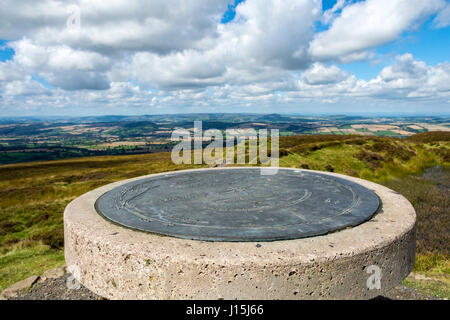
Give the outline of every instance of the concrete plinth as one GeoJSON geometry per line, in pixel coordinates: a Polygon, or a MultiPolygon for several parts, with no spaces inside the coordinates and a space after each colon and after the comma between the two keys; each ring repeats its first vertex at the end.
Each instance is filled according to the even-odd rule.
{"type": "MultiPolygon", "coordinates": [[[[77,272],[82,284],[97,294],[109,299],[366,299],[381,295],[401,282],[410,272],[414,265],[416,216],[413,207],[403,196],[383,186],[360,179],[329,173],[327,174],[348,179],[369,188],[377,194],[382,204],[378,213],[370,220],[357,226],[325,235],[302,239],[268,242],[210,242],[175,238],[136,231],[111,223],[100,216],[96,211],[94,205],[97,199],[106,192],[124,184],[144,177],[114,183],[89,192],[71,202],[67,207],[64,214],[65,244],[65,255],[67,266],[77,272]]],[[[228,170],[222,168],[202,170],[228,170]]]]}

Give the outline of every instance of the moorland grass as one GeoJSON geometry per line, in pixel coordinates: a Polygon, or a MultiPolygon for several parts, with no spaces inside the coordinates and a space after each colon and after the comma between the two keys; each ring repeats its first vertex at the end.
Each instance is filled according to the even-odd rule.
{"type": "Polygon", "coordinates": [[[39,162],[0,166],[0,290],[19,280],[46,270],[53,267],[64,264],[63,251],[63,210],[70,201],[88,191],[109,183],[138,176],[154,173],[198,167],[193,165],[173,165],[169,153],[143,155],[95,157],[47,162],[39,162]]]}
{"type": "Polygon", "coordinates": [[[417,240],[416,260],[414,271],[433,278],[432,282],[408,278],[403,283],[425,293],[450,298],[450,216],[449,212],[450,204],[450,133],[446,132],[419,133],[407,139],[371,137],[333,136],[299,136],[281,145],[288,154],[280,159],[280,166],[294,167],[327,171],[331,168],[336,172],[362,178],[382,184],[404,195],[414,205],[417,215],[417,240]],[[297,141],[302,144],[296,146],[297,141]]]}

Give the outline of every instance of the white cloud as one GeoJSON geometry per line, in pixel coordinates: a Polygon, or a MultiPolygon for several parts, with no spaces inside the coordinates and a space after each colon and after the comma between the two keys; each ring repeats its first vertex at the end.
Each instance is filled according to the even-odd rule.
{"type": "Polygon", "coordinates": [[[360,102],[366,105],[375,103],[384,106],[388,103],[409,102],[411,107],[416,103],[428,103],[432,106],[437,103],[450,99],[450,63],[444,63],[434,66],[430,66],[423,62],[415,60],[411,54],[396,56],[395,63],[382,69],[378,75],[370,80],[362,80],[347,72],[341,70],[335,66],[327,66],[320,64],[316,64],[306,71],[298,78],[294,89],[287,90],[282,98],[276,97],[271,100],[282,105],[288,103],[334,104],[341,103],[351,104],[360,102]]]}
{"type": "Polygon", "coordinates": [[[333,7],[327,10],[323,13],[323,22],[326,24],[328,24],[336,18],[337,14],[337,12],[346,6],[348,1],[346,0],[337,0],[333,7]]]}
{"type": "Polygon", "coordinates": [[[110,69],[111,62],[109,58],[94,52],[75,50],[65,45],[55,46],[42,46],[33,42],[28,39],[12,42],[11,46],[15,51],[14,62],[45,78],[51,85],[68,90],[90,89],[99,90],[103,90],[109,88],[109,84],[105,72],[110,69]]]}
{"type": "Polygon", "coordinates": [[[157,88],[177,88],[204,87],[218,84],[222,82],[220,79],[226,71],[226,65],[220,62],[217,57],[196,51],[191,50],[187,50],[182,53],[178,53],[162,57],[149,53],[138,53],[134,55],[132,64],[133,76],[139,81],[150,85],[157,88]]]}
{"type": "Polygon", "coordinates": [[[11,47],[15,50],[15,55],[14,60],[23,66],[35,69],[68,70],[101,71],[109,68],[110,59],[97,53],[79,50],[75,50],[66,45],[52,46],[42,46],[33,42],[28,39],[24,39],[19,41],[11,43],[11,47]]]}
{"type": "Polygon", "coordinates": [[[34,34],[41,29],[58,26],[60,32],[68,16],[67,11],[67,6],[73,1],[41,0],[43,1],[25,0],[18,1],[10,0],[2,0],[0,14],[0,34],[2,39],[15,40],[27,35],[34,34]]]}
{"type": "Polygon", "coordinates": [[[222,28],[223,40],[232,46],[231,52],[237,51],[247,59],[257,61],[261,64],[280,67],[287,69],[300,69],[305,67],[309,61],[307,51],[308,43],[312,39],[314,22],[320,19],[321,7],[321,0],[249,0],[236,7],[236,23],[226,25],[222,28]]]}
{"type": "Polygon", "coordinates": [[[2,5],[2,10],[0,14],[0,33],[2,37],[11,40],[26,36],[37,40],[41,43],[51,45],[63,43],[78,47],[87,50],[97,50],[103,52],[115,52],[123,50],[137,51],[142,50],[162,53],[189,48],[195,48],[201,46],[203,41],[217,36],[217,24],[225,10],[227,5],[232,0],[217,0],[213,1],[193,0],[188,1],[180,0],[115,0],[107,1],[99,0],[61,1],[53,0],[35,1],[27,0],[23,1],[3,0],[2,5]],[[66,26],[67,20],[70,16],[70,8],[75,5],[80,8],[81,17],[81,27],[78,33],[66,26]]]}
{"type": "Polygon", "coordinates": [[[401,99],[408,101],[424,100],[449,101],[449,63],[444,63],[434,66],[416,60],[408,54],[398,56],[394,64],[385,68],[373,79],[365,81],[329,63],[334,60],[343,63],[374,59],[374,47],[398,38],[404,31],[412,29],[434,13],[439,12],[435,20],[436,27],[444,27],[449,20],[444,0],[368,0],[361,2],[338,0],[332,9],[322,12],[321,0],[247,0],[237,6],[234,20],[226,24],[220,24],[221,17],[232,0],[207,1],[203,0],[137,0],[21,1],[3,0],[0,15],[0,39],[10,39],[8,45],[16,51],[13,61],[0,62],[0,107],[21,108],[41,107],[64,108],[89,106],[93,108],[152,108],[156,110],[172,109],[182,113],[189,110],[226,111],[231,106],[241,110],[258,107],[312,103],[337,103],[343,99],[381,101],[401,99]],[[81,29],[67,29],[68,8],[75,4],[81,8],[81,29]],[[318,22],[328,25],[329,29],[315,34],[318,22]]]}
{"type": "Polygon", "coordinates": [[[110,83],[106,75],[102,73],[94,72],[87,72],[81,71],[73,70],[69,72],[58,72],[42,73],[42,74],[50,85],[61,88],[65,90],[105,90],[110,88],[110,83]]]}
{"type": "Polygon", "coordinates": [[[348,77],[348,74],[337,67],[333,66],[328,67],[320,63],[316,63],[310,68],[301,74],[306,82],[311,85],[317,85],[335,83],[342,81],[348,77]]]}
{"type": "Polygon", "coordinates": [[[415,61],[412,54],[405,54],[396,57],[396,63],[392,66],[387,67],[382,70],[379,75],[379,78],[383,81],[387,83],[400,80],[412,80],[419,81],[423,79],[427,74],[427,67],[425,63],[421,61],[415,61]]]}
{"type": "Polygon", "coordinates": [[[286,77],[286,70],[306,68],[310,61],[307,51],[308,44],[313,36],[313,24],[320,16],[321,2],[317,0],[248,0],[236,7],[236,14],[235,21],[218,27],[219,36],[212,46],[206,50],[189,49],[163,56],[148,52],[136,53],[133,58],[132,68],[136,79],[144,83],[160,88],[172,89],[181,88],[191,88],[222,85],[226,83],[240,83],[244,84],[258,82],[273,81],[273,77],[286,77]]]}
{"type": "Polygon", "coordinates": [[[21,70],[19,66],[11,61],[7,61],[3,62],[0,62],[0,82],[4,82],[11,81],[19,80],[25,78],[23,74],[24,70],[21,70]]]}
{"type": "Polygon", "coordinates": [[[363,54],[366,50],[391,41],[399,37],[401,33],[413,27],[419,21],[436,12],[444,6],[445,0],[367,0],[363,2],[358,2],[348,6],[343,9],[341,15],[335,19],[329,29],[317,34],[311,44],[309,51],[314,58],[323,60],[332,59],[340,60],[349,55],[358,54],[363,54]]]}
{"type": "Polygon", "coordinates": [[[435,25],[439,28],[442,28],[450,26],[450,3],[446,3],[448,4],[439,12],[434,21],[435,25]]]}
{"type": "Polygon", "coordinates": [[[44,87],[43,85],[36,81],[31,79],[31,77],[26,78],[28,79],[22,80],[17,80],[6,83],[4,87],[4,95],[9,96],[27,96],[46,95],[50,94],[49,90],[44,87]]]}

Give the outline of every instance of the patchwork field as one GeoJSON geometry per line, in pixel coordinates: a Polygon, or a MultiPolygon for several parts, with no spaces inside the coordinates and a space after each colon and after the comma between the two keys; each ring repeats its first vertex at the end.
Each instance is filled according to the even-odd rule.
{"type": "Polygon", "coordinates": [[[194,121],[201,120],[204,130],[217,129],[223,132],[230,129],[246,130],[251,129],[278,129],[281,136],[290,136],[302,134],[362,135],[371,136],[406,137],[422,132],[435,131],[450,131],[449,119],[444,117],[389,117],[382,118],[339,116],[306,117],[274,114],[269,115],[253,114],[194,114],[186,115],[111,116],[61,119],[57,120],[39,119],[15,119],[5,120],[0,118],[0,164],[64,159],[76,157],[110,155],[139,154],[169,150],[173,145],[171,138],[172,132],[179,127],[193,132],[194,121]]]}

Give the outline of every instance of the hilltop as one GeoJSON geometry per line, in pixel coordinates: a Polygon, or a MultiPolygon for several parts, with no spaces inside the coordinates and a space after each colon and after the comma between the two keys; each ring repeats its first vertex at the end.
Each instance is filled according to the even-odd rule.
{"type": "MultiPolygon", "coordinates": [[[[449,225],[450,133],[446,132],[416,134],[407,138],[401,138],[349,135],[302,135],[282,137],[280,141],[280,166],[337,172],[381,183],[405,195],[415,207],[418,215],[417,260],[415,271],[435,280],[430,282],[407,280],[408,285],[442,296],[449,296],[450,253],[449,248],[449,225]]],[[[39,274],[48,269],[64,264],[62,215],[65,207],[71,200],[88,191],[111,182],[153,173],[199,167],[192,165],[177,166],[172,163],[169,152],[137,155],[86,157],[64,160],[4,165],[0,167],[0,289],[33,274],[39,274]]]]}

